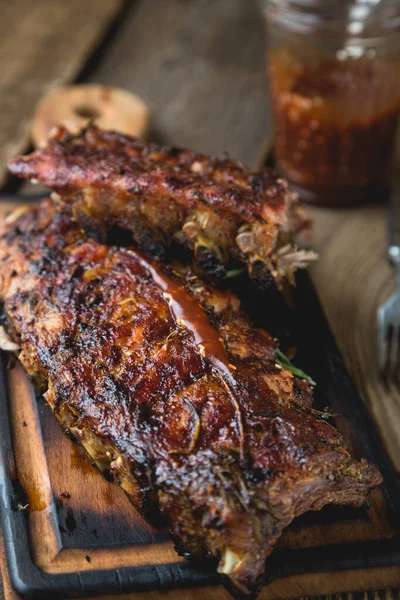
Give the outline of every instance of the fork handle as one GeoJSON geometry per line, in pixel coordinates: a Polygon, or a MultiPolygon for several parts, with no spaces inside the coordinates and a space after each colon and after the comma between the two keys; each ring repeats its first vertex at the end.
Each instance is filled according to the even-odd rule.
{"type": "Polygon", "coordinates": [[[388,249],[388,258],[391,263],[396,269],[400,268],[400,178],[398,173],[397,176],[393,177],[389,198],[388,213],[388,240],[389,244],[388,249]]]}

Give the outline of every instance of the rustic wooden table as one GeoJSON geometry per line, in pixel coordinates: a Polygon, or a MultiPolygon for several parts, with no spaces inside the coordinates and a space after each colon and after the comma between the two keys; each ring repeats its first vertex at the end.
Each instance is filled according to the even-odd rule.
{"type": "MultiPolygon", "coordinates": [[[[2,17],[0,24],[0,177],[5,189],[13,189],[6,175],[5,165],[7,158],[29,146],[29,123],[35,103],[52,87],[74,80],[125,87],[140,95],[149,104],[152,114],[151,138],[176,145],[186,145],[208,153],[219,154],[226,151],[253,167],[262,164],[271,141],[264,64],[264,27],[254,0],[191,0],[139,0],[125,3],[120,0],[71,0],[65,2],[50,0],[14,0],[10,2],[2,2],[2,17]]],[[[309,211],[315,223],[314,242],[321,258],[311,269],[312,277],[348,368],[374,417],[396,468],[400,470],[400,393],[395,388],[385,389],[378,380],[376,369],[376,308],[394,289],[394,278],[386,260],[384,206],[378,205],[352,209],[326,209],[311,207],[309,211]]],[[[399,598],[400,568],[386,569],[379,586],[392,590],[361,594],[363,598],[399,598]]],[[[367,573],[359,573],[354,580],[349,579],[348,589],[369,589],[371,585],[367,573]]],[[[218,591],[208,590],[209,598],[226,598],[218,591]]],[[[3,214],[11,206],[3,202],[0,209],[3,214]]],[[[201,598],[194,590],[186,597],[201,598]]],[[[354,594],[342,594],[334,597],[353,598],[354,594]]],[[[6,577],[7,599],[12,597],[6,577]]],[[[173,591],[164,596],[173,599],[173,591]]]]}

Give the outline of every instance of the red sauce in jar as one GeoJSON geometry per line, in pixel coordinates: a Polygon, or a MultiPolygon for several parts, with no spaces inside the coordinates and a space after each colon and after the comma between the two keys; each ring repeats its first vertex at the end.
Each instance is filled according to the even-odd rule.
{"type": "Polygon", "coordinates": [[[384,189],[392,156],[400,107],[400,66],[388,60],[372,58],[325,59],[315,66],[301,66],[289,53],[281,49],[269,55],[269,70],[275,126],[275,155],[278,167],[292,183],[304,200],[330,204],[343,204],[367,200],[375,196],[384,189]]]}

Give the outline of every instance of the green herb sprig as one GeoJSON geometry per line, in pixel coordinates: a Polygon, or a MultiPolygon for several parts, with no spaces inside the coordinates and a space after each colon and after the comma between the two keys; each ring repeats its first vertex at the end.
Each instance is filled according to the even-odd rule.
{"type": "Polygon", "coordinates": [[[316,385],[315,381],[308,375],[303,371],[291,363],[285,354],[278,348],[276,351],[276,355],[275,362],[280,366],[291,371],[293,375],[299,378],[307,380],[311,385],[316,385]]]}
{"type": "Polygon", "coordinates": [[[243,274],[246,270],[245,268],[236,268],[238,269],[234,269],[228,270],[223,278],[224,279],[231,279],[239,276],[243,274]]]}

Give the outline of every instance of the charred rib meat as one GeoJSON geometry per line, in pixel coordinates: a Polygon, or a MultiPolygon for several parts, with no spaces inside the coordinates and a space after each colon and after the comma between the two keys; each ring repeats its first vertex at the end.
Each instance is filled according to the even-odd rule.
{"type": "Polygon", "coordinates": [[[76,137],[60,128],[44,150],[11,161],[9,167],[12,173],[21,177],[37,180],[56,191],[64,202],[72,205],[75,216],[86,229],[104,235],[110,226],[118,226],[130,231],[139,245],[152,256],[165,254],[165,249],[176,243],[193,252],[197,266],[216,279],[224,275],[229,264],[233,262],[246,264],[250,274],[262,288],[274,281],[279,285],[285,277],[292,281],[294,270],[307,264],[314,256],[312,252],[298,251],[290,244],[292,201],[285,182],[268,168],[253,174],[237,162],[229,159],[213,159],[189,150],[161,147],[116,133],[102,131],[92,125],[76,137]]]}
{"type": "Polygon", "coordinates": [[[179,551],[194,557],[215,556],[219,561],[219,571],[229,576],[242,590],[254,585],[264,572],[264,562],[284,528],[298,515],[330,503],[362,505],[369,489],[382,481],[377,469],[364,460],[356,462],[344,447],[340,434],[311,410],[311,387],[275,363],[275,341],[264,331],[251,328],[234,295],[214,289],[184,270],[167,271],[131,248],[110,247],[90,239],[48,199],[36,207],[12,215],[0,237],[0,297],[5,306],[8,333],[21,349],[19,359],[61,423],[80,441],[102,470],[107,467],[140,510],[150,517],[159,511],[168,522],[179,551]]]}

